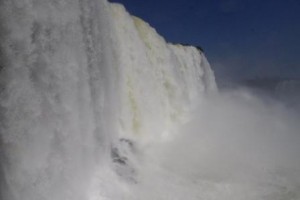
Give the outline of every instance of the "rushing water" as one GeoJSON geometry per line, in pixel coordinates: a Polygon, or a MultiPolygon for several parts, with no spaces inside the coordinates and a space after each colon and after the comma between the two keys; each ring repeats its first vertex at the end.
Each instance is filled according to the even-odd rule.
{"type": "Polygon", "coordinates": [[[1,113],[0,158],[1,200],[114,200],[127,199],[131,200],[200,199],[299,199],[300,183],[299,174],[299,120],[297,112],[292,114],[279,105],[272,106],[246,93],[218,94],[213,72],[203,53],[198,48],[169,44],[148,24],[140,19],[129,15],[122,5],[108,3],[104,0],[5,0],[0,2],[0,19],[1,71],[0,75],[1,95],[0,105],[1,113]]]}

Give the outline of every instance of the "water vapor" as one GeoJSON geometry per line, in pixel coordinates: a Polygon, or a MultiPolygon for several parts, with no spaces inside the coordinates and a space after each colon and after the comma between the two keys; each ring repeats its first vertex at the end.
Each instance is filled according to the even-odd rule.
{"type": "Polygon", "coordinates": [[[265,199],[300,199],[300,159],[299,155],[300,149],[300,136],[299,113],[287,108],[281,103],[275,100],[255,96],[254,94],[244,90],[236,90],[223,92],[205,99],[194,114],[194,118],[183,127],[176,136],[153,154],[159,155],[159,162],[162,170],[166,172],[162,181],[168,180],[174,184],[179,184],[173,198],[179,200],[178,195],[185,192],[187,185],[193,185],[190,193],[186,193],[188,199],[227,199],[265,199]]]}

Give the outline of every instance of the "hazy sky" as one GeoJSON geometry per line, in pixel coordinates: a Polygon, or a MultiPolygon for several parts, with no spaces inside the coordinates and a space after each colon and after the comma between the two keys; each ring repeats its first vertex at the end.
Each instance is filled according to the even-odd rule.
{"type": "Polygon", "coordinates": [[[133,14],[142,18],[156,28],[156,30],[170,42],[187,43],[202,46],[218,78],[227,78],[232,77],[236,79],[248,77],[275,77],[279,76],[284,77],[300,77],[300,32],[300,0],[112,0],[121,3],[133,14]]]}

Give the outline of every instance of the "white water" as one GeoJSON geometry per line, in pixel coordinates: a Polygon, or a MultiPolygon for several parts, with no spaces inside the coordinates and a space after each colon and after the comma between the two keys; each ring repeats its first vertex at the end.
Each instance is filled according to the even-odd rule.
{"type": "Polygon", "coordinates": [[[204,55],[195,48],[168,44],[149,25],[138,18],[130,16],[121,5],[108,3],[103,0],[58,1],[38,0],[12,0],[0,2],[1,86],[1,172],[1,198],[5,200],[79,200],[128,199],[132,200],[201,199],[299,199],[300,182],[299,175],[299,122],[297,114],[291,115],[284,108],[272,107],[253,97],[242,94],[217,94],[213,73],[204,55]]]}

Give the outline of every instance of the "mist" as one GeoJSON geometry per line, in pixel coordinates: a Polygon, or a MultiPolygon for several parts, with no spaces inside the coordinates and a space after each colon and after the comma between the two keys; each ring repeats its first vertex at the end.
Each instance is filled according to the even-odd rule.
{"type": "Polygon", "coordinates": [[[245,89],[232,90],[222,91],[218,94],[211,95],[203,100],[193,115],[193,119],[184,125],[177,134],[162,145],[156,146],[151,152],[152,158],[148,173],[149,182],[153,182],[152,188],[157,188],[155,193],[171,189],[172,195],[160,199],[235,199],[239,200],[262,199],[300,199],[300,133],[299,113],[277,100],[257,95],[245,89]],[[159,173],[160,180],[153,180],[153,175],[159,173]],[[158,170],[153,170],[153,162],[160,166],[158,170]]]}
{"type": "MultiPolygon", "coordinates": [[[[291,200],[300,199],[300,157],[299,113],[295,107],[298,99],[287,104],[262,94],[243,89],[218,91],[214,72],[200,47],[169,43],[148,23],[137,17],[130,15],[122,5],[109,3],[105,0],[63,1],[27,0],[0,2],[0,52],[0,200],[197,200],[291,200]]],[[[297,85],[293,84],[283,84],[282,91],[297,85]]]]}

